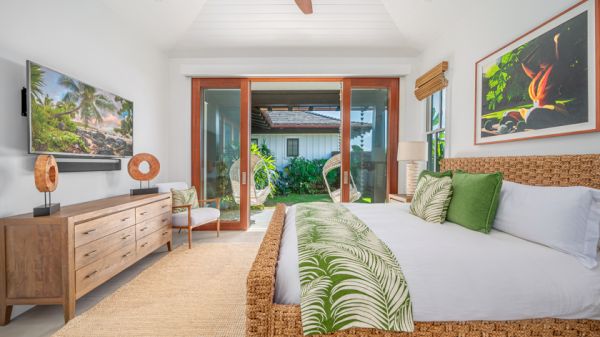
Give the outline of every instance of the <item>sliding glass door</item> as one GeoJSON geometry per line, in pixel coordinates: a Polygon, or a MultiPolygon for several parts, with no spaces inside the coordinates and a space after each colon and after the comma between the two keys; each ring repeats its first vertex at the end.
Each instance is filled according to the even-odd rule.
{"type": "Polygon", "coordinates": [[[200,199],[220,198],[221,218],[221,224],[224,229],[246,229],[248,225],[249,210],[248,205],[248,190],[247,177],[249,138],[248,129],[248,81],[241,79],[193,79],[192,116],[192,183],[197,190],[200,199]]]}
{"type": "MultiPolygon", "coordinates": [[[[272,146],[274,151],[285,145],[287,150],[276,156],[280,159],[314,156],[318,152],[323,154],[316,161],[326,161],[321,171],[311,173],[313,177],[322,177],[324,170],[329,183],[326,196],[333,201],[373,203],[386,202],[390,193],[397,193],[398,183],[398,164],[396,158],[399,121],[399,78],[342,78],[336,79],[310,79],[313,82],[342,82],[340,109],[335,106],[320,107],[315,101],[302,111],[287,101],[287,110],[266,107],[264,111],[257,105],[255,125],[270,129],[264,132],[266,138],[281,133],[286,137],[272,146]],[[323,141],[308,147],[299,140],[309,138],[314,142],[323,141]],[[289,116],[300,118],[290,131],[289,116]],[[300,131],[302,137],[289,134],[300,131]],[[337,132],[332,135],[327,127],[337,132]],[[283,114],[287,119],[278,118],[283,114]],[[339,137],[334,137],[340,129],[339,137]],[[337,146],[329,148],[327,144],[337,146]]],[[[248,230],[250,218],[251,193],[261,186],[254,173],[250,174],[250,135],[251,121],[250,82],[275,82],[283,79],[250,79],[234,78],[213,79],[195,78],[192,82],[192,169],[191,180],[198,193],[200,199],[219,197],[221,201],[221,228],[226,229],[248,230]]],[[[287,82],[306,82],[308,79],[284,79],[287,82]]],[[[277,193],[286,193],[284,188],[269,198],[281,197],[277,193]]],[[[297,173],[288,171],[280,168],[280,172],[297,173]]]]}
{"type": "Polygon", "coordinates": [[[386,202],[389,193],[397,193],[397,170],[396,151],[398,139],[398,79],[360,79],[344,79],[343,98],[343,109],[344,113],[342,147],[343,158],[342,175],[344,202],[380,203],[386,202]]]}

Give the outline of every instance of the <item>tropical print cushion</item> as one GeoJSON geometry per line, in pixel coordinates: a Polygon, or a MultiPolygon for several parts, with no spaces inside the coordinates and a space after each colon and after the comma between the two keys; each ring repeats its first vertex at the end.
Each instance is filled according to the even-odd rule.
{"type": "Polygon", "coordinates": [[[419,175],[418,180],[420,180],[423,176],[427,175],[432,176],[437,178],[446,176],[451,177],[453,176],[453,171],[449,170],[442,172],[438,172],[427,170],[423,170],[419,175]]]}
{"type": "Polygon", "coordinates": [[[428,222],[443,223],[446,219],[448,209],[452,196],[452,178],[447,176],[436,177],[424,174],[418,182],[410,207],[410,212],[414,215],[419,217],[428,222]]]}
{"type": "MultiPolygon", "coordinates": [[[[171,189],[172,197],[172,202],[173,206],[190,205],[194,208],[199,208],[199,204],[196,189],[192,187],[188,189],[182,190],[171,189]]],[[[187,208],[175,208],[172,213],[178,213],[185,212],[187,208]]]]}
{"type": "Polygon", "coordinates": [[[301,290],[301,314],[304,335],[324,334],[351,328],[372,328],[390,331],[399,331],[412,332],[414,328],[411,302],[407,283],[395,256],[385,244],[358,218],[342,205],[333,203],[306,203],[297,205],[296,228],[298,241],[299,267],[301,290]]]}

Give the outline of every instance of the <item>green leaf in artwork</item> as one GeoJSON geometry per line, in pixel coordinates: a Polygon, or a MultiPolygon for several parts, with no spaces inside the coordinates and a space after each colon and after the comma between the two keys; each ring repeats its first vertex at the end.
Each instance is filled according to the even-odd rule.
{"type": "Polygon", "coordinates": [[[494,64],[491,66],[486,70],[485,77],[488,78],[489,78],[496,74],[495,73],[499,71],[500,69],[497,64],[494,64]]]}

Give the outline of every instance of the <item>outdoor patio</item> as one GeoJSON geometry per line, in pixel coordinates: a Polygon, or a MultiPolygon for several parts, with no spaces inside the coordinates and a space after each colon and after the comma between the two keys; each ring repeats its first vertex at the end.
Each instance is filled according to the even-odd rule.
{"type": "MultiPolygon", "coordinates": [[[[289,206],[300,203],[307,202],[331,202],[331,199],[328,194],[291,194],[284,196],[275,196],[267,198],[266,202],[262,207],[256,206],[251,208],[249,231],[255,231],[266,230],[272,214],[277,204],[283,203],[289,206]]],[[[229,210],[222,210],[221,215],[221,220],[233,220],[239,218],[239,209],[231,209],[229,210]]]]}

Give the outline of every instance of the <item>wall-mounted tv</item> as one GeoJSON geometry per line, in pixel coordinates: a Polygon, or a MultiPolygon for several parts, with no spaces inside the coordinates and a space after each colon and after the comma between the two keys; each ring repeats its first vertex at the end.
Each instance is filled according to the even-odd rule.
{"type": "Polygon", "coordinates": [[[29,152],[33,154],[51,154],[59,156],[121,157],[133,156],[133,102],[33,62],[27,61],[29,136],[29,152]]]}

